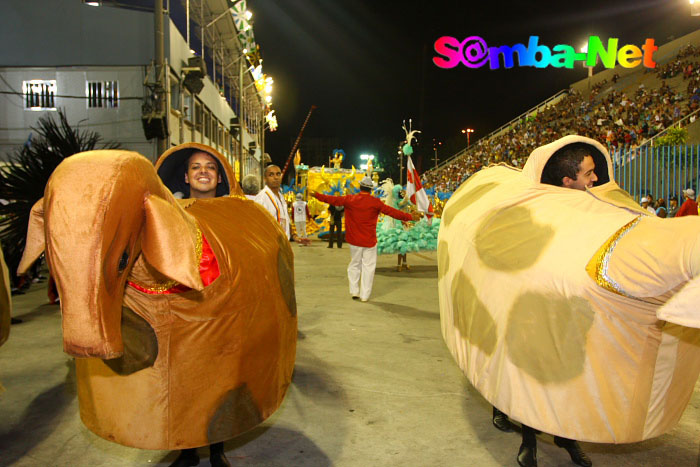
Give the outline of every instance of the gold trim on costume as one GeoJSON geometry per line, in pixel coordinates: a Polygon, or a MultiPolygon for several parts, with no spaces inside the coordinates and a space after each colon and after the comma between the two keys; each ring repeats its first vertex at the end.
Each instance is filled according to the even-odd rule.
{"type": "Polygon", "coordinates": [[[610,258],[619,241],[633,228],[637,225],[642,216],[638,216],[615,232],[597,252],[591,260],[587,268],[588,273],[596,282],[600,286],[611,292],[627,297],[634,298],[629,294],[613,279],[608,274],[608,270],[610,258]]]}

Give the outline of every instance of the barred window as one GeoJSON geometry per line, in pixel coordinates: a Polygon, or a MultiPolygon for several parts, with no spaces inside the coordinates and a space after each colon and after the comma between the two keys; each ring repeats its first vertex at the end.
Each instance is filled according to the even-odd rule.
{"type": "Polygon", "coordinates": [[[199,101],[195,101],[195,126],[197,130],[201,133],[203,132],[203,113],[202,106],[199,101]]]}
{"type": "Polygon", "coordinates": [[[30,80],[28,81],[23,81],[23,91],[25,106],[25,110],[56,110],[55,99],[57,89],[56,80],[30,80]]]}
{"type": "Polygon", "coordinates": [[[210,143],[212,138],[211,125],[211,115],[208,110],[204,110],[204,117],[203,115],[204,123],[204,136],[210,140],[210,143]]]}
{"type": "Polygon", "coordinates": [[[86,86],[87,90],[87,96],[88,108],[117,108],[119,99],[118,81],[88,81],[86,86]]]}
{"type": "Polygon", "coordinates": [[[185,90],[184,93],[184,101],[183,116],[186,121],[193,122],[193,100],[192,95],[189,91],[185,90]]]}

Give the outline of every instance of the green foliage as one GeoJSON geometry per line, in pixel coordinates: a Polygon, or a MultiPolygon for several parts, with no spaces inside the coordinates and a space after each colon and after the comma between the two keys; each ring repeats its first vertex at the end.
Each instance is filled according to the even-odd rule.
{"type": "Polygon", "coordinates": [[[58,110],[58,123],[50,112],[39,119],[37,126],[31,128],[38,136],[32,138],[24,145],[9,155],[9,162],[0,168],[0,199],[7,200],[7,204],[0,203],[0,241],[10,272],[14,275],[24,249],[30,211],[32,207],[44,194],[44,189],[51,174],[62,160],[76,153],[96,149],[115,149],[120,146],[116,143],[101,144],[101,136],[94,132],[74,129],[70,126],[63,111],[58,110]]]}
{"type": "Polygon", "coordinates": [[[678,128],[674,127],[669,129],[665,134],[653,140],[654,146],[683,146],[687,144],[688,138],[688,132],[686,128],[678,128]]]}

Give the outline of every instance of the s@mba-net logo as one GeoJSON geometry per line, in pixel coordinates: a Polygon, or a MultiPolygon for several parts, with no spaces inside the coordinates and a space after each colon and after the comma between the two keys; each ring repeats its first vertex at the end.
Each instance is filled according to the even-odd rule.
{"type": "Polygon", "coordinates": [[[583,62],[585,66],[592,67],[600,60],[606,68],[614,68],[616,63],[626,68],[632,68],[641,65],[648,68],[655,68],[656,64],[653,58],[654,52],[658,50],[654,40],[648,37],[641,47],[630,44],[619,47],[619,38],[610,38],[605,46],[599,36],[589,36],[586,51],[578,52],[571,45],[559,44],[551,48],[539,43],[539,36],[530,36],[527,45],[517,44],[510,46],[489,47],[484,39],[478,36],[471,36],[461,41],[452,36],[442,36],[433,45],[438,56],[433,57],[433,64],[444,69],[454,68],[461,64],[469,68],[480,68],[488,63],[490,69],[499,69],[502,62],[504,68],[513,68],[517,56],[518,67],[528,67],[545,68],[549,66],[556,68],[573,68],[575,62],[583,62]]]}

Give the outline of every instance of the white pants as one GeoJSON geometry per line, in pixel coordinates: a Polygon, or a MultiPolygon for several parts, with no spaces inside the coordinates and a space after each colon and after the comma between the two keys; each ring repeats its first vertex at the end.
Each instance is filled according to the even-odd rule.
{"type": "Polygon", "coordinates": [[[349,282],[349,291],[352,296],[359,296],[361,300],[368,300],[371,293],[376,266],[377,258],[377,246],[369,248],[350,245],[351,260],[347,269],[349,282]]]}
{"type": "Polygon", "coordinates": [[[306,221],[295,221],[296,233],[300,238],[307,238],[306,227],[306,221]]]}

